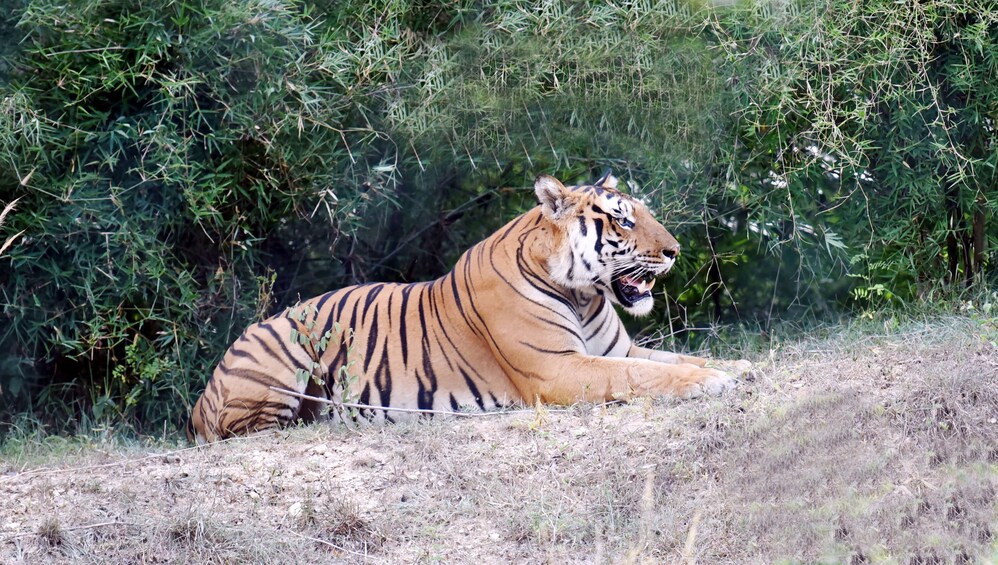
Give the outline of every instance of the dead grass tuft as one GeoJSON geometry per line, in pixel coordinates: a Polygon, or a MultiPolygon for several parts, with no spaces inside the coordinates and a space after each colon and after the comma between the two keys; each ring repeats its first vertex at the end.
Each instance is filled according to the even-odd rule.
{"type": "Polygon", "coordinates": [[[166,530],[167,544],[147,531],[146,535],[151,538],[152,556],[159,560],[163,553],[172,554],[174,561],[189,563],[238,563],[275,562],[279,556],[297,552],[297,548],[289,551],[288,546],[293,544],[285,533],[271,528],[258,529],[254,528],[248,530],[236,525],[246,519],[239,516],[243,509],[237,509],[235,514],[223,510],[190,508],[170,523],[166,530]]]}
{"type": "Polygon", "coordinates": [[[168,529],[169,537],[174,541],[193,548],[217,546],[225,543],[226,539],[218,525],[210,518],[195,511],[191,511],[173,523],[168,529]]]}
{"type": "Polygon", "coordinates": [[[65,542],[65,534],[58,519],[54,517],[48,517],[38,526],[37,533],[42,542],[51,547],[60,546],[65,542]]]}
{"type": "Polygon", "coordinates": [[[364,515],[359,505],[346,500],[335,502],[327,517],[328,521],[320,527],[324,539],[338,546],[366,553],[377,550],[387,541],[386,535],[364,515]]]}

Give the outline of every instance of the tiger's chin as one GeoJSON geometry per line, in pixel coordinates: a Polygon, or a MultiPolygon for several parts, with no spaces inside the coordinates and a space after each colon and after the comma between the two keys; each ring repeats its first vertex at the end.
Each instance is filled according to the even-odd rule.
{"type": "Polygon", "coordinates": [[[624,275],[612,281],[611,286],[615,300],[625,311],[634,316],[644,316],[652,311],[654,304],[654,300],[651,292],[655,282],[654,278],[640,279],[624,275]]]}

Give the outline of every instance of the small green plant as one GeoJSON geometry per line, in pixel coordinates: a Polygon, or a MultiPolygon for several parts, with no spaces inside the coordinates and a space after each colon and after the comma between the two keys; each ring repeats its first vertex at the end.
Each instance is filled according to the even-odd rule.
{"type": "Polygon", "coordinates": [[[335,404],[323,405],[322,414],[328,414],[332,411],[338,420],[346,422],[353,421],[358,417],[358,409],[342,405],[356,403],[358,395],[354,391],[354,385],[359,377],[350,371],[356,362],[354,354],[354,334],[352,328],[345,328],[338,322],[334,322],[331,329],[320,335],[316,331],[318,311],[314,305],[299,303],[289,309],[288,318],[296,322],[299,326],[290,330],[290,341],[310,352],[311,364],[308,369],[297,368],[295,375],[299,384],[313,383],[327,388],[335,404]],[[337,344],[344,352],[344,362],[337,367],[331,384],[326,382],[328,367],[323,367],[321,357],[331,344],[337,344]]]}
{"type": "Polygon", "coordinates": [[[320,386],[326,385],[323,375],[322,367],[319,360],[323,352],[327,349],[333,330],[328,330],[321,336],[315,333],[318,311],[315,306],[311,304],[303,305],[299,303],[289,309],[288,318],[298,323],[298,328],[290,328],[290,341],[303,347],[310,353],[311,363],[309,369],[297,368],[295,375],[299,384],[305,384],[311,381],[320,386]]]}
{"type": "Polygon", "coordinates": [[[303,497],[301,501],[293,504],[289,509],[289,515],[295,524],[300,529],[305,529],[315,524],[317,520],[316,501],[316,496],[312,486],[307,486],[303,497]]]}

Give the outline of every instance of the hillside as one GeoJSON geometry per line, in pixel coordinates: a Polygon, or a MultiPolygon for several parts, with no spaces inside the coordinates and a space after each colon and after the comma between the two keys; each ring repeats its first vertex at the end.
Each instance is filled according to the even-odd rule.
{"type": "Polygon", "coordinates": [[[198,448],[157,444],[124,446],[120,440],[51,440],[8,443],[0,463],[0,563],[76,562],[157,563],[250,562],[647,563],[769,563],[773,562],[912,563],[998,562],[998,327],[991,321],[962,317],[879,329],[836,328],[832,337],[773,337],[768,351],[748,353],[761,372],[722,398],[681,402],[662,400],[422,422],[356,430],[319,424],[198,448]]]}

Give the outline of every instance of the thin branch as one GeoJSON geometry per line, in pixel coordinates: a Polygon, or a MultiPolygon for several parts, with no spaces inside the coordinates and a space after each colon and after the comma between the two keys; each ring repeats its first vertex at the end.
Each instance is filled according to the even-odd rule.
{"type": "Polygon", "coordinates": [[[137,524],[129,522],[124,522],[115,520],[106,522],[91,524],[69,527],[65,528],[61,528],[62,531],[71,531],[87,529],[91,529],[101,527],[114,525],[133,526],[140,526],[137,524]]]}
{"type": "MultiPolygon", "coordinates": [[[[458,412],[442,410],[402,408],[343,402],[299,393],[270,385],[269,389],[295,397],[341,407],[399,412],[425,414],[437,414],[461,417],[484,417],[514,414],[535,414],[535,409],[500,410],[487,412],[458,412]]],[[[570,412],[566,409],[552,409],[547,412],[570,412]]]]}
{"type": "MultiPolygon", "coordinates": [[[[0,213],[0,226],[2,226],[6,219],[7,215],[15,209],[20,197],[9,202],[0,213]]],[[[7,249],[17,238],[23,234],[26,230],[22,230],[16,234],[6,239],[6,240],[0,247],[0,257],[7,249]]],[[[22,185],[26,184],[27,180],[34,171],[31,171],[22,181],[22,185]]]]}
{"type": "Polygon", "coordinates": [[[26,230],[23,230],[7,239],[0,247],[0,256],[2,256],[9,246],[14,243],[15,240],[23,234],[26,230]]]}
{"type": "Polygon", "coordinates": [[[347,553],[368,559],[370,559],[370,555],[345,548],[328,541],[313,537],[304,535],[289,529],[290,530],[282,530],[304,539],[326,545],[338,551],[347,553]]]}
{"type": "Polygon", "coordinates": [[[683,558],[685,562],[690,565],[694,565],[697,561],[695,553],[696,549],[696,541],[699,524],[702,518],[702,509],[698,508],[694,514],[687,535],[683,550],[683,558]]]}
{"type": "Polygon", "coordinates": [[[412,233],[405,239],[396,245],[395,249],[386,254],[376,263],[367,270],[370,272],[384,265],[390,259],[400,252],[404,250],[407,245],[429,230],[439,226],[442,223],[452,221],[462,213],[468,209],[472,208],[476,205],[482,205],[489,202],[491,197],[495,197],[495,191],[489,190],[480,194],[476,195],[469,200],[447,213],[441,220],[431,223],[412,233]]]}
{"type": "Polygon", "coordinates": [[[108,46],[104,47],[92,48],[87,49],[71,50],[53,52],[44,54],[45,58],[49,58],[60,55],[107,51],[114,51],[132,49],[131,47],[121,46],[108,46]]]}
{"type": "MultiPolygon", "coordinates": [[[[76,526],[63,528],[59,528],[59,531],[64,532],[96,528],[115,525],[132,526],[138,526],[138,524],[114,520],[112,521],[76,526]]],[[[12,535],[0,540],[0,544],[9,542],[23,537],[43,535],[39,532],[35,531],[33,532],[24,532],[12,535]]]]}

